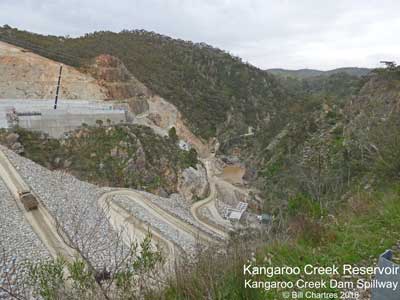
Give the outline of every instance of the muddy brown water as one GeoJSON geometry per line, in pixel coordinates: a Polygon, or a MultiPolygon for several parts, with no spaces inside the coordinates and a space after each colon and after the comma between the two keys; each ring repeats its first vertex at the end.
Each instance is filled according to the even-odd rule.
{"type": "Polygon", "coordinates": [[[245,169],[242,167],[237,165],[233,165],[231,166],[227,166],[223,169],[222,178],[227,181],[233,184],[243,184],[243,177],[245,173],[245,169]]]}

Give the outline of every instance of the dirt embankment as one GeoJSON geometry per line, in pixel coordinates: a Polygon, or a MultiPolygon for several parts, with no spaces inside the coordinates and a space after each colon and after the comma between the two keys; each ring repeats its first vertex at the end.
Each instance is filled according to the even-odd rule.
{"type": "MultiPolygon", "coordinates": [[[[27,98],[36,99],[54,99],[59,72],[60,63],[51,60],[32,53],[24,49],[2,42],[0,42],[0,98],[16,99],[23,99],[27,98]]],[[[92,76],[81,72],[72,67],[64,65],[62,77],[62,87],[60,91],[60,98],[67,99],[102,100],[107,98],[105,88],[100,86],[92,76]]]]}

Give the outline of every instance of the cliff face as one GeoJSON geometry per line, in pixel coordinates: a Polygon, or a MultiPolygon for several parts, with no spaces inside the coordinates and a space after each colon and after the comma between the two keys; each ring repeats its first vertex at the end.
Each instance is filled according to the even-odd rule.
{"type": "Polygon", "coordinates": [[[89,69],[91,74],[96,78],[101,86],[105,88],[107,96],[107,100],[117,100],[134,98],[138,98],[150,95],[150,91],[130,73],[122,62],[117,58],[113,56],[105,54],[102,54],[95,58],[94,62],[89,69]]]}
{"type": "MultiPolygon", "coordinates": [[[[27,98],[36,99],[54,99],[59,72],[60,64],[51,60],[32,53],[26,50],[6,43],[0,42],[0,98],[16,98],[23,99],[27,98]]],[[[106,89],[98,84],[91,75],[80,72],[74,68],[64,65],[62,77],[62,87],[60,91],[60,98],[69,99],[103,100],[107,98],[106,89]]]]}

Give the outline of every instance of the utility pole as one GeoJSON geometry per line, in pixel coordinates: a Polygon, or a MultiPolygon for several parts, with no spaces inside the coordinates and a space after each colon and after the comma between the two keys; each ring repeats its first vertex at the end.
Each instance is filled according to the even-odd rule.
{"type": "Polygon", "coordinates": [[[59,75],[58,80],[56,92],[55,99],[54,109],[56,110],[57,108],[58,97],[59,93],[61,80],[62,70],[63,66],[61,64],[60,66],[59,75]]]}

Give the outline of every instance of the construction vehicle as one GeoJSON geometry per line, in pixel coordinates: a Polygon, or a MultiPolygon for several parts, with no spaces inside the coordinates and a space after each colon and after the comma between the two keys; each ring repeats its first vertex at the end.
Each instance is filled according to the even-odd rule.
{"type": "Polygon", "coordinates": [[[38,207],[38,202],[36,198],[31,192],[32,191],[23,191],[18,193],[19,195],[20,200],[27,211],[36,210],[38,207]]]}

